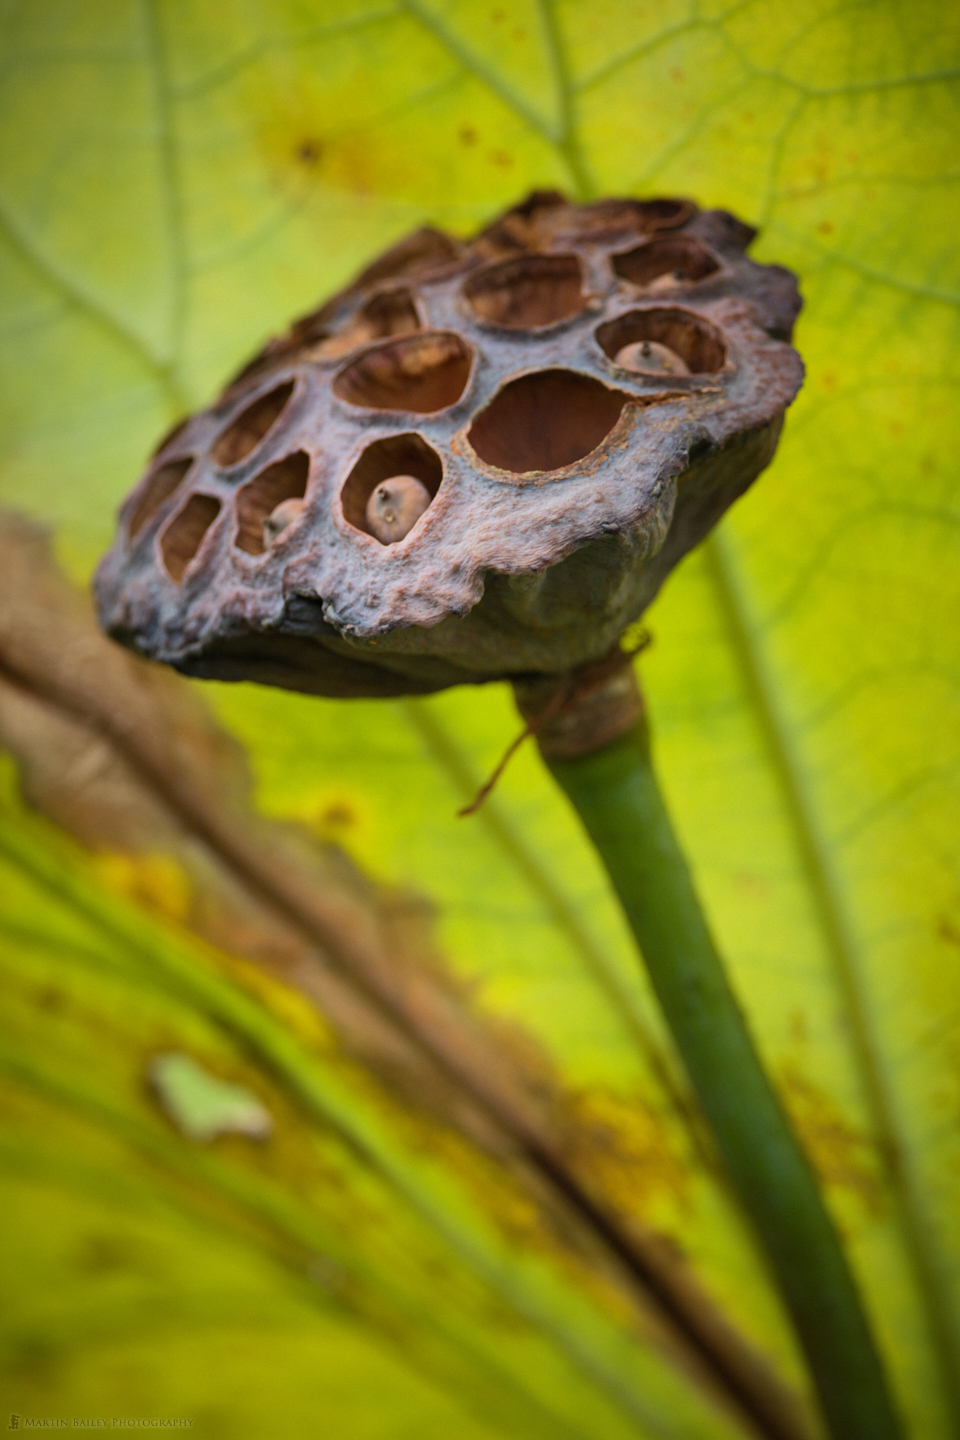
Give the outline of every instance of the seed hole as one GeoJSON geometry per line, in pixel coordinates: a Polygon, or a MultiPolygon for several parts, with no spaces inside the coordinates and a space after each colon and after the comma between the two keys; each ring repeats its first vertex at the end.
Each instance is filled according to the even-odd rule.
{"type": "Polygon", "coordinates": [[[343,356],[363,345],[379,339],[386,339],[420,330],[420,319],[410,293],[406,290],[391,290],[374,295],[339,332],[326,338],[306,352],[307,358],[329,360],[343,356]]]}
{"type": "Polygon", "coordinates": [[[216,440],[212,451],[215,462],[222,467],[234,465],[246,458],[263,439],[275,424],[287,405],[294,390],[294,381],[289,381],[260,397],[240,413],[216,440]]]}
{"type": "Polygon", "coordinates": [[[536,250],[541,242],[548,237],[558,214],[567,209],[565,198],[559,191],[544,190],[531,192],[526,199],[503,214],[476,237],[484,253],[493,250],[508,251],[536,250]]]}
{"type": "Polygon", "coordinates": [[[141,495],[129,523],[128,533],[131,542],[153,515],[177,489],[193,464],[192,457],[163,464],[149,476],[142,490],[141,495]]]}
{"type": "Polygon", "coordinates": [[[719,270],[719,265],[704,247],[692,237],[683,235],[671,235],[657,238],[628,252],[613,257],[613,269],[619,277],[637,285],[648,285],[664,276],[677,280],[695,282],[719,270]]]}
{"type": "Polygon", "coordinates": [[[516,473],[556,470],[577,462],[598,447],[615,425],[630,396],[609,389],[597,380],[569,371],[556,369],[525,376],[505,385],[473,422],[468,437],[479,458],[491,465],[516,473]]]}
{"type": "MultiPolygon", "coordinates": [[[[676,355],[690,373],[714,373],[722,369],[726,356],[726,348],[720,332],[707,321],[679,307],[631,311],[597,328],[596,339],[609,358],[620,364],[622,354],[629,346],[635,361],[625,366],[642,374],[639,354],[635,348],[648,341],[656,354],[662,346],[676,355]]],[[[651,367],[650,373],[665,373],[662,360],[651,367]]]]}
{"type": "Polygon", "coordinates": [[[179,583],[188,566],[197,553],[206,533],[216,518],[221,508],[219,500],[207,495],[194,493],[174,517],[161,537],[161,551],[165,567],[172,578],[179,583]]]}
{"type": "Polygon", "coordinates": [[[445,234],[430,227],[423,227],[398,242],[360,273],[351,289],[356,290],[383,280],[401,276],[421,276],[448,267],[458,259],[459,249],[455,241],[445,234]]]}
{"type": "Polygon", "coordinates": [[[696,206],[691,200],[661,197],[635,203],[638,221],[642,222],[642,228],[649,232],[676,229],[686,223],[696,212],[696,206]]]}
{"type": "MultiPolygon", "coordinates": [[[[284,502],[302,500],[305,496],[310,464],[309,456],[304,451],[299,451],[268,466],[238,491],[236,498],[237,530],[234,542],[237,547],[251,555],[261,555],[268,548],[270,527],[265,534],[264,525],[284,502]]],[[[278,515],[277,535],[285,528],[278,515]]]]}
{"type": "MultiPolygon", "coordinates": [[[[365,450],[345,481],[341,494],[341,501],[344,517],[355,528],[388,544],[403,536],[385,540],[370,523],[378,517],[367,513],[373,505],[374,511],[388,507],[377,505],[375,494],[379,487],[406,477],[417,481],[426,491],[430,502],[437,495],[443,476],[443,467],[439,456],[418,434],[411,433],[375,441],[365,450]]],[[[403,518],[405,524],[414,507],[408,507],[403,518]]],[[[409,529],[419,516],[414,516],[409,529]]],[[[410,498],[416,500],[416,491],[410,498]]]]}
{"type": "Polygon", "coordinates": [[[370,330],[371,338],[386,338],[413,332],[420,328],[419,317],[409,292],[405,290],[385,291],[372,297],[364,306],[361,313],[370,330]]]}
{"type": "Polygon", "coordinates": [[[333,384],[334,393],[341,399],[355,405],[384,410],[400,410],[426,414],[447,408],[460,400],[468,383],[472,356],[464,342],[452,332],[425,332],[384,345],[359,357],[339,373],[333,384]]]}
{"type": "Polygon", "coordinates": [[[574,255],[534,255],[509,259],[489,266],[470,277],[463,286],[464,294],[473,312],[479,319],[510,329],[536,328],[553,324],[582,310],[586,302],[582,290],[582,274],[579,262],[574,255]]]}
{"type": "Polygon", "coordinates": [[[612,240],[631,232],[644,234],[681,228],[696,212],[696,206],[688,200],[664,198],[643,201],[625,198],[609,198],[580,208],[575,211],[571,230],[588,235],[596,242],[612,240]]]}

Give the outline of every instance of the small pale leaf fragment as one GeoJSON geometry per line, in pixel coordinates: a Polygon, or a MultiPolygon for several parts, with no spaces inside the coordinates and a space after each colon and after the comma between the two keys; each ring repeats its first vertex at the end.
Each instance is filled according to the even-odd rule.
{"type": "Polygon", "coordinates": [[[225,1082],[212,1075],[190,1056],[176,1051],[153,1056],[148,1068],[149,1081],[163,1108],[180,1131],[190,1139],[203,1142],[225,1133],[243,1134],[255,1139],[266,1139],[273,1131],[273,1121],[269,1112],[253,1094],[243,1087],[225,1082]]]}

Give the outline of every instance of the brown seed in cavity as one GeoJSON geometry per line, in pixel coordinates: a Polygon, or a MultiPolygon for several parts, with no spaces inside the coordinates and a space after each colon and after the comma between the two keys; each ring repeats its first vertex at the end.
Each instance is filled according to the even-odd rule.
{"type": "Polygon", "coordinates": [[[252,556],[262,555],[266,547],[263,523],[284,501],[305,499],[310,467],[310,456],[301,449],[272,464],[258,474],[237,492],[235,508],[237,522],[234,543],[239,549],[252,556]]]}
{"type": "Polygon", "coordinates": [[[379,483],[372,493],[366,507],[366,520],[371,534],[386,546],[404,538],[431,503],[431,495],[422,482],[410,475],[396,475],[379,483]]]}
{"type": "Polygon", "coordinates": [[[685,376],[690,374],[688,367],[676,352],[657,342],[645,340],[626,345],[618,351],[615,357],[615,364],[634,373],[649,373],[685,376]]]}
{"type": "Polygon", "coordinates": [[[666,371],[658,365],[650,374],[716,374],[724,368],[727,353],[723,333],[706,318],[679,306],[631,310],[599,326],[595,333],[596,340],[608,358],[631,369],[636,363],[638,373],[648,372],[650,359],[660,349],[670,352],[682,362],[687,371],[666,371]],[[645,342],[651,346],[651,355],[631,357],[627,352],[645,342]]]}
{"type": "Polygon", "coordinates": [[[296,498],[291,498],[280,503],[262,522],[263,540],[266,549],[276,541],[283,531],[299,518],[305,506],[305,500],[296,498]]]}

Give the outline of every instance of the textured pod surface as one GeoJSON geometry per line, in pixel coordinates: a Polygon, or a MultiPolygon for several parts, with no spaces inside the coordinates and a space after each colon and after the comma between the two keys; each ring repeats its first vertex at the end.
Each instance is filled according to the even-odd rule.
{"type": "Polygon", "coordinates": [[[535,194],[467,243],[425,228],[393,247],[343,292],[266,346],[214,403],[168,435],[121,513],[120,532],[95,582],[103,625],[117,640],[195,676],[259,681],[332,696],[422,693],[454,684],[565,670],[600,657],[650,602],[666,575],[770,461],[803,368],[788,340],[800,303],[792,274],[745,258],[753,232],[725,212],[700,212],[687,200],[609,200],[577,207],[553,193],[535,194]],[[400,475],[423,484],[431,501],[401,539],[385,544],[371,530],[367,509],[377,487],[400,475]]]}

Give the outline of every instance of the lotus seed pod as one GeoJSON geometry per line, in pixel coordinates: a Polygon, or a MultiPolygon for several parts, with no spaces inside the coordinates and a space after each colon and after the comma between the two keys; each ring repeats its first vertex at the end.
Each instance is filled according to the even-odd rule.
{"type": "Polygon", "coordinates": [[[614,199],[574,206],[554,192],[537,192],[466,242],[426,228],[394,245],[339,294],[263,348],[210,407],[190,417],[164,440],[122,511],[119,535],[98,571],[96,588],[103,624],[117,640],[194,676],[255,680],[328,696],[422,694],[460,683],[556,674],[596,662],[650,603],[669,571],[769,463],[803,368],[788,339],[800,304],[794,277],[780,267],[756,265],[745,254],[754,232],[723,211],[700,211],[689,201],[614,199]]]}
{"type": "Polygon", "coordinates": [[[431,501],[430,493],[420,481],[409,475],[398,475],[386,479],[375,488],[367,504],[366,517],[368,530],[383,544],[391,544],[405,538],[421,515],[425,512],[431,501]]]}

